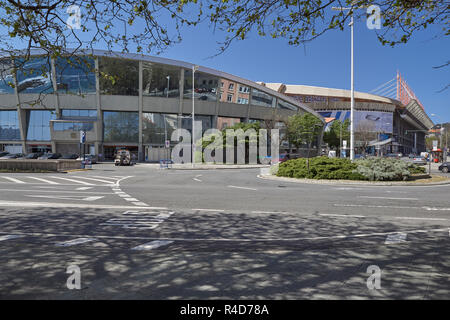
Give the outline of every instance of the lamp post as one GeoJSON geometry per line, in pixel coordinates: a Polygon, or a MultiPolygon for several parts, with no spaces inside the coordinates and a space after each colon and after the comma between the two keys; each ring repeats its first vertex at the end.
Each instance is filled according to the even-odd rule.
{"type": "Polygon", "coordinates": [[[192,167],[194,167],[195,157],[195,109],[195,95],[194,97],[195,89],[195,71],[197,71],[199,67],[200,66],[194,65],[192,67],[192,167]]]}
{"type": "Polygon", "coordinates": [[[352,13],[353,8],[339,7],[333,7],[332,10],[343,11],[347,10],[351,11],[351,20],[349,24],[351,28],[351,101],[350,124],[350,160],[353,161],[354,159],[354,56],[353,52],[354,44],[354,26],[353,11],[352,13]]]}

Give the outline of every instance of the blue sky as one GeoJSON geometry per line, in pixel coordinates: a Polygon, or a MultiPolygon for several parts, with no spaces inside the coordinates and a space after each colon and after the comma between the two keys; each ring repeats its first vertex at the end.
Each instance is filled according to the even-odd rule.
{"type": "MultiPolygon", "coordinates": [[[[287,84],[298,84],[350,89],[350,29],[330,31],[317,39],[299,47],[289,46],[285,40],[259,36],[255,35],[244,41],[235,42],[225,53],[215,57],[210,57],[218,52],[220,36],[214,35],[208,25],[203,25],[190,32],[183,32],[183,42],[168,49],[161,56],[194,63],[237,75],[250,80],[268,82],[281,82],[287,84]]],[[[355,27],[355,90],[367,92],[395,77],[398,69],[409,85],[423,104],[428,114],[436,124],[442,121],[450,122],[450,89],[440,93],[437,92],[450,82],[450,67],[438,69],[432,67],[444,64],[449,59],[450,43],[448,38],[433,39],[436,33],[433,28],[417,34],[408,43],[393,47],[381,45],[377,39],[374,31],[367,28],[364,21],[357,21],[355,27]],[[431,117],[432,112],[440,117],[431,117]]]]}
{"type": "MultiPolygon", "coordinates": [[[[182,29],[183,41],[167,49],[159,56],[190,62],[240,76],[250,80],[268,82],[281,82],[287,84],[298,84],[346,89],[350,89],[350,29],[329,31],[324,35],[313,41],[301,46],[289,46],[286,40],[254,35],[243,41],[236,42],[222,54],[215,56],[219,48],[217,42],[223,40],[223,34],[218,33],[214,34],[207,22],[194,27],[182,29]]],[[[398,45],[393,48],[381,45],[377,39],[375,31],[367,29],[365,21],[360,20],[355,23],[355,90],[366,92],[395,77],[398,69],[424,106],[426,111],[435,123],[450,122],[450,89],[437,93],[450,82],[450,67],[436,69],[432,67],[443,64],[450,59],[450,42],[448,38],[435,38],[437,27],[430,27],[425,31],[418,33],[406,44],[398,45]],[[431,117],[433,113],[439,117],[431,117]]],[[[99,45],[96,49],[106,49],[99,45]]]]}

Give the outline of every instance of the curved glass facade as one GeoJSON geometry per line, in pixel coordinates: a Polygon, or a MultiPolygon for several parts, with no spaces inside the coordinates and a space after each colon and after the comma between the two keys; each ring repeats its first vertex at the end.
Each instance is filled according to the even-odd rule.
{"type": "Polygon", "coordinates": [[[83,94],[96,93],[95,63],[92,58],[82,56],[80,57],[57,58],[55,62],[55,66],[57,85],[57,91],[60,93],[83,94]]]}
{"type": "Polygon", "coordinates": [[[50,120],[55,120],[57,116],[53,112],[45,110],[31,110],[27,112],[27,140],[38,141],[51,141],[50,128],[50,120]]]}
{"type": "Polygon", "coordinates": [[[116,142],[125,143],[123,142],[137,143],[139,139],[139,116],[138,112],[121,112],[103,111],[104,138],[104,142],[116,142]]]}
{"type": "MultiPolygon", "coordinates": [[[[194,75],[194,98],[199,100],[208,101],[216,101],[218,96],[219,78],[208,74],[196,71],[194,75]]],[[[187,99],[192,99],[192,70],[185,70],[184,81],[184,90],[183,97],[187,99]]]]}
{"type": "Polygon", "coordinates": [[[139,62],[137,61],[124,59],[105,57],[99,57],[100,85],[100,93],[107,95],[116,95],[139,96],[139,62]]]}
{"type": "Polygon", "coordinates": [[[11,61],[9,60],[1,60],[0,63],[0,94],[5,93],[10,94],[14,93],[14,83],[13,66],[11,61]]]}
{"type": "Polygon", "coordinates": [[[14,110],[15,111],[8,111],[0,110],[0,140],[21,140],[20,133],[19,125],[18,112],[14,110]]]}
{"type": "Polygon", "coordinates": [[[165,144],[165,140],[170,140],[172,132],[177,129],[178,125],[178,116],[175,114],[148,113],[145,113],[144,112],[142,122],[143,120],[143,143],[148,144],[158,144],[162,145],[165,144]]]}
{"type": "Polygon", "coordinates": [[[168,97],[171,98],[175,97],[178,98],[180,92],[179,87],[181,68],[152,63],[144,62],[143,65],[143,95],[148,96],[168,97]]]}
{"type": "Polygon", "coordinates": [[[18,67],[17,76],[17,88],[19,93],[26,93],[47,94],[53,92],[53,87],[51,73],[51,66],[50,62],[48,58],[38,58],[32,58],[28,61],[24,62],[19,60],[17,63],[18,67]]]}
{"type": "Polygon", "coordinates": [[[251,98],[251,104],[253,105],[266,107],[270,107],[274,108],[275,106],[276,98],[264,92],[260,91],[256,89],[252,89],[251,98]]]}

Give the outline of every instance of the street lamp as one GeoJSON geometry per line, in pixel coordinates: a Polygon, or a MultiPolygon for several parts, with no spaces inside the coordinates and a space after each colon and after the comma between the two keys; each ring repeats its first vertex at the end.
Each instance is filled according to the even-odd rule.
{"type": "Polygon", "coordinates": [[[194,167],[195,157],[195,109],[195,95],[194,97],[195,89],[195,71],[197,71],[199,67],[200,66],[194,65],[192,67],[192,167],[194,167]]]}
{"type": "Polygon", "coordinates": [[[351,28],[351,102],[350,123],[350,160],[353,161],[354,159],[354,56],[353,52],[354,42],[354,30],[353,8],[337,7],[332,7],[332,10],[343,11],[347,10],[351,11],[351,20],[349,24],[351,28]]]}

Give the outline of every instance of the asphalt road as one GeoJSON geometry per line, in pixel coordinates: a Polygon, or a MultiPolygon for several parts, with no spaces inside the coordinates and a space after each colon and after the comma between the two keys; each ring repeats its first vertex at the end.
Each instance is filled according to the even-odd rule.
{"type": "Polygon", "coordinates": [[[131,167],[115,167],[111,164],[99,164],[91,171],[62,174],[0,174],[0,299],[312,299],[450,299],[450,205],[449,196],[450,186],[372,186],[299,184],[258,179],[259,169],[223,170],[158,170],[142,164],[131,167]],[[67,289],[67,266],[79,266],[81,274],[81,289],[67,289]],[[377,266],[381,272],[379,289],[368,289],[369,266],[377,266]]]}

